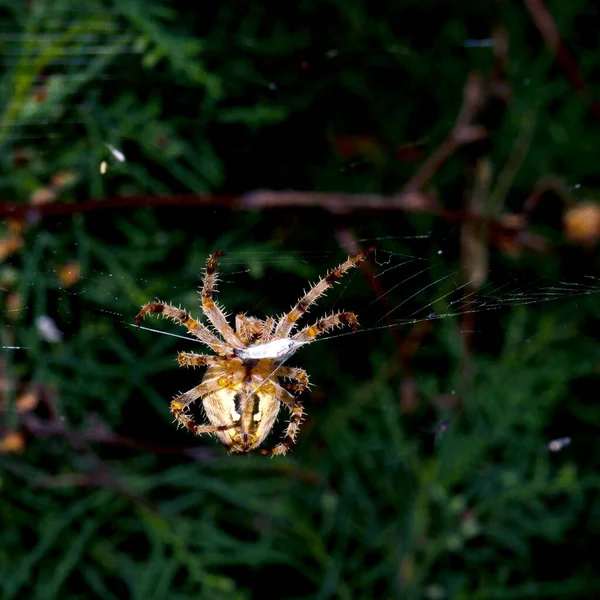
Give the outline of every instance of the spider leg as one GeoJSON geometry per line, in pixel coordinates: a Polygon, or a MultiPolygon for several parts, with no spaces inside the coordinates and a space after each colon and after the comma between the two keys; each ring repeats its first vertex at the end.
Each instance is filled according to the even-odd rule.
{"type": "Polygon", "coordinates": [[[362,252],[350,257],[343,263],[331,271],[310,288],[308,292],[299,300],[289,313],[280,318],[275,330],[273,338],[282,337],[287,337],[295,326],[296,322],[309,308],[322,295],[349,270],[361,263],[374,248],[370,248],[364,252],[362,252]]]}
{"type": "Polygon", "coordinates": [[[276,374],[279,377],[287,378],[292,380],[292,382],[280,382],[280,386],[286,389],[299,394],[305,391],[309,385],[309,379],[307,373],[303,369],[283,366],[279,368],[276,374]]]}
{"type": "Polygon", "coordinates": [[[236,334],[239,339],[247,345],[267,343],[270,339],[271,333],[275,324],[275,320],[271,317],[263,321],[261,320],[247,317],[243,312],[236,316],[236,334]]]}
{"type": "Polygon", "coordinates": [[[289,450],[295,441],[296,436],[304,414],[302,402],[281,388],[282,393],[279,399],[290,409],[290,420],[283,439],[280,443],[270,450],[261,449],[260,453],[264,455],[285,455],[289,450]]]}
{"type": "Polygon", "coordinates": [[[163,302],[158,301],[156,302],[150,302],[144,305],[136,317],[136,325],[139,327],[146,314],[161,314],[165,317],[169,318],[187,328],[189,332],[217,353],[222,354],[228,353],[229,351],[224,342],[217,337],[205,326],[192,318],[186,311],[163,302]]]}
{"type": "Polygon", "coordinates": [[[216,287],[217,277],[216,273],[219,257],[226,255],[220,250],[211,254],[207,261],[203,281],[203,286],[201,291],[202,309],[205,315],[215,328],[224,338],[230,345],[236,348],[242,348],[244,345],[238,338],[232,328],[227,321],[226,316],[223,311],[213,300],[213,295],[216,287]]]}
{"type": "Polygon", "coordinates": [[[272,317],[268,317],[265,322],[264,329],[260,337],[256,342],[261,344],[268,342],[271,338],[271,333],[275,325],[275,321],[272,317]]]}
{"type": "Polygon", "coordinates": [[[293,336],[293,340],[301,342],[309,342],[314,340],[319,335],[337,326],[341,326],[348,325],[352,327],[353,333],[358,328],[358,322],[355,314],[351,312],[340,312],[320,319],[312,325],[305,328],[301,331],[293,336]]]}
{"type": "Polygon", "coordinates": [[[178,362],[180,366],[188,366],[192,367],[207,366],[211,366],[221,364],[226,361],[231,359],[227,356],[221,356],[203,355],[192,353],[180,352],[178,355],[178,362]]]}
{"type": "Polygon", "coordinates": [[[192,416],[184,412],[187,407],[196,400],[207,394],[220,388],[219,384],[214,381],[206,383],[202,383],[183,394],[174,398],[170,405],[171,412],[178,422],[182,424],[196,435],[200,435],[204,433],[214,433],[218,431],[222,431],[236,427],[239,423],[233,422],[229,425],[216,426],[214,425],[200,425],[196,424],[192,416]]]}

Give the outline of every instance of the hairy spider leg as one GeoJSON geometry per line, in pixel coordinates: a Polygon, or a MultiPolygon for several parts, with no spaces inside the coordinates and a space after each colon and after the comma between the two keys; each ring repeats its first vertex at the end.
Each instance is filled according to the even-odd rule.
{"type": "Polygon", "coordinates": [[[226,316],[221,308],[214,302],[213,297],[216,288],[218,259],[227,253],[218,251],[211,254],[207,260],[203,281],[203,286],[201,292],[202,310],[206,316],[215,328],[231,346],[238,348],[242,348],[243,344],[238,338],[228,322],[226,316]]]}
{"type": "Polygon", "coordinates": [[[260,453],[264,455],[285,455],[293,445],[304,414],[302,402],[287,392],[287,397],[281,396],[280,400],[287,406],[290,411],[290,420],[283,439],[280,443],[270,450],[260,449],[260,453]]]}
{"type": "Polygon", "coordinates": [[[228,425],[200,425],[196,424],[192,416],[184,412],[187,406],[200,398],[221,388],[220,384],[214,380],[208,382],[204,382],[181,395],[174,398],[170,405],[171,412],[178,422],[179,422],[196,435],[200,435],[206,433],[213,433],[234,428],[239,424],[235,421],[228,425]]]}
{"type": "Polygon", "coordinates": [[[309,308],[322,295],[349,270],[355,267],[363,261],[374,248],[372,247],[367,250],[350,257],[343,263],[329,272],[326,276],[313,285],[309,290],[296,304],[289,313],[280,318],[273,337],[287,337],[295,326],[297,321],[309,308]]]}
{"type": "Polygon", "coordinates": [[[293,336],[293,340],[300,342],[308,342],[312,341],[318,336],[337,326],[351,326],[354,333],[358,327],[358,322],[355,314],[351,312],[340,312],[320,319],[312,325],[305,328],[293,336]]]}
{"type": "Polygon", "coordinates": [[[309,378],[305,370],[299,368],[283,366],[277,370],[276,375],[279,378],[283,377],[292,380],[291,382],[280,382],[280,385],[286,389],[301,394],[309,387],[309,378]]]}
{"type": "Polygon", "coordinates": [[[214,335],[208,328],[191,317],[186,311],[166,303],[159,301],[146,303],[136,317],[136,325],[139,327],[143,319],[147,313],[154,314],[160,314],[165,317],[171,319],[187,328],[189,332],[220,355],[223,355],[230,352],[224,342],[214,335]]]}
{"type": "Polygon", "coordinates": [[[180,366],[201,367],[215,365],[221,365],[230,359],[230,357],[226,356],[198,355],[200,354],[181,352],[178,355],[178,362],[180,366]]]}
{"type": "Polygon", "coordinates": [[[272,331],[275,326],[275,319],[272,317],[268,317],[265,322],[264,328],[262,333],[260,337],[257,341],[257,343],[262,344],[268,342],[271,338],[272,331]]]}
{"type": "Polygon", "coordinates": [[[265,320],[249,317],[241,313],[235,317],[236,329],[236,334],[243,343],[248,345],[253,344],[258,345],[267,342],[270,338],[275,322],[273,318],[269,317],[265,320]]]}

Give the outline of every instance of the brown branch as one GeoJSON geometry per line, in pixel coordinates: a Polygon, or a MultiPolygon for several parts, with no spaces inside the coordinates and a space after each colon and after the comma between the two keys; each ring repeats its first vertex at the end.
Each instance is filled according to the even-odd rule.
{"type": "Polygon", "coordinates": [[[522,227],[515,227],[516,220],[509,215],[495,219],[488,219],[469,210],[445,210],[437,201],[435,193],[408,192],[394,195],[326,193],[295,191],[274,191],[262,190],[239,195],[217,195],[211,196],[191,195],[156,197],[133,197],[117,198],[101,201],[87,201],[79,203],[59,203],[40,206],[20,205],[8,202],[0,203],[0,216],[31,221],[35,221],[44,216],[74,214],[96,210],[110,210],[134,207],[150,208],[163,206],[176,207],[194,206],[199,208],[216,207],[245,210],[282,210],[290,208],[319,208],[336,215],[366,212],[402,212],[434,215],[449,223],[473,222],[484,225],[503,239],[518,238],[518,246],[536,251],[549,246],[545,239],[526,230],[522,227]]]}
{"type": "Polygon", "coordinates": [[[188,194],[184,195],[119,197],[105,200],[64,203],[60,202],[35,206],[7,201],[0,201],[0,218],[35,221],[44,216],[75,214],[101,210],[110,210],[130,208],[184,207],[222,207],[248,211],[299,207],[306,208],[315,207],[322,208],[334,214],[347,214],[359,211],[392,211],[425,212],[437,214],[440,209],[435,194],[410,193],[387,196],[372,194],[356,194],[258,190],[237,195],[226,194],[212,195],[204,195],[188,194]]]}
{"type": "Polygon", "coordinates": [[[237,196],[227,195],[204,196],[200,195],[183,195],[148,197],[127,197],[96,201],[86,201],[78,203],[58,203],[40,206],[21,205],[9,202],[0,202],[0,217],[24,219],[47,216],[83,213],[98,210],[110,210],[135,207],[152,208],[164,206],[175,207],[227,207],[232,209],[259,210],[297,208],[319,208],[334,214],[350,214],[355,212],[398,211],[436,215],[449,222],[461,222],[465,220],[478,219],[477,215],[459,210],[454,211],[446,210],[438,204],[435,193],[411,193],[388,196],[372,194],[320,193],[319,192],[258,190],[237,196]]]}
{"type": "Polygon", "coordinates": [[[233,207],[240,196],[236,195],[211,195],[183,194],[181,195],[157,196],[125,196],[102,200],[88,200],[80,202],[57,202],[39,205],[21,204],[9,201],[0,201],[0,218],[36,220],[45,216],[66,215],[84,213],[101,210],[111,210],[129,208],[140,208],[165,206],[170,207],[199,206],[216,207],[216,206],[233,207]]]}
{"type": "Polygon", "coordinates": [[[322,208],[334,214],[347,214],[360,211],[372,212],[377,211],[395,211],[420,212],[438,214],[441,208],[437,201],[437,196],[433,193],[424,194],[419,192],[402,193],[392,196],[384,196],[376,194],[355,194],[288,191],[278,191],[260,190],[246,194],[239,199],[238,207],[248,210],[258,210],[297,207],[308,208],[315,207],[322,208]]]}
{"type": "Polygon", "coordinates": [[[425,162],[411,179],[403,188],[404,194],[416,193],[423,188],[428,181],[437,173],[442,165],[463,146],[485,139],[487,135],[487,129],[473,122],[483,106],[485,94],[481,77],[475,73],[471,73],[468,77],[463,92],[463,101],[455,125],[448,136],[425,162]]]}

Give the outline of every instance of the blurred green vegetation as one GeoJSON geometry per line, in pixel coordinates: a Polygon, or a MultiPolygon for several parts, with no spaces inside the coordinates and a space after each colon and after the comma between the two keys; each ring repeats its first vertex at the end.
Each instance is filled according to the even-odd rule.
{"type": "MultiPolygon", "coordinates": [[[[588,599],[600,594],[595,548],[600,540],[598,363],[595,242],[568,243],[563,215],[585,201],[596,205],[598,124],[590,98],[599,97],[597,40],[600,8],[581,0],[545,2],[587,88],[580,92],[554,54],[548,51],[532,16],[521,2],[402,0],[369,6],[357,0],[287,4],[228,2],[191,10],[181,2],[1,0],[0,5],[0,195],[2,207],[29,206],[26,217],[6,218],[0,229],[2,353],[0,363],[0,598],[73,598],[212,598],[588,599]],[[172,425],[167,401],[197,383],[199,374],[176,368],[176,354],[191,343],[130,327],[140,305],[155,297],[181,304],[198,316],[197,285],[208,252],[225,249],[220,299],[230,313],[246,310],[260,318],[287,310],[305,286],[345,258],[342,239],[378,245],[372,268],[389,304],[376,301],[377,287],[357,273],[329,294],[310,315],[343,309],[357,312],[364,331],[304,347],[290,362],[307,370],[314,385],[304,398],[308,415],[291,454],[276,458],[231,456],[211,439],[196,439],[172,425]],[[491,135],[451,156],[428,182],[444,208],[463,209],[477,173],[491,172],[486,216],[525,215],[531,192],[540,181],[554,182],[528,215],[525,229],[509,241],[473,234],[471,213],[458,222],[408,211],[333,214],[315,207],[248,211],[213,205],[156,207],[153,197],[193,193],[229,194],[261,189],[392,194],[400,190],[454,128],[468,76],[473,71],[507,85],[502,106],[478,117],[491,135]],[[486,267],[489,250],[490,277],[463,314],[450,303],[474,264],[486,267]],[[147,196],[147,208],[78,211],[83,201],[147,196]],[[498,80],[493,40],[508,39],[508,59],[498,80]],[[549,240],[549,252],[524,247],[529,233],[549,240]],[[556,453],[547,451],[550,439],[571,436],[572,445],[556,453]],[[41,324],[49,316],[63,335],[57,342],[41,324]],[[478,253],[464,255],[464,235],[475,236],[478,253]],[[543,280],[568,282],[546,289],[543,280]]],[[[175,325],[147,319],[146,326],[184,335],[175,325]]]]}

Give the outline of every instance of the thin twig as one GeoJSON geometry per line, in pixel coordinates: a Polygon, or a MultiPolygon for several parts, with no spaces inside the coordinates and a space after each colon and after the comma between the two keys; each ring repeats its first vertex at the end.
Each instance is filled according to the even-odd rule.
{"type": "Polygon", "coordinates": [[[48,437],[65,437],[75,447],[90,443],[126,448],[139,451],[144,451],[159,454],[169,454],[189,457],[198,462],[210,462],[215,456],[215,452],[208,448],[188,447],[177,447],[153,444],[140,440],[119,435],[105,425],[101,424],[95,426],[86,431],[74,431],[69,429],[62,420],[44,420],[32,414],[22,415],[21,421],[24,431],[33,437],[39,438],[48,437]]]}
{"type": "Polygon", "coordinates": [[[423,189],[425,185],[439,170],[442,165],[463,146],[485,139],[488,131],[483,126],[475,124],[474,121],[484,102],[484,96],[483,83],[481,77],[475,73],[471,73],[468,77],[463,92],[463,101],[455,124],[451,132],[448,136],[425,162],[417,172],[403,188],[404,194],[416,193],[423,189]]]}

